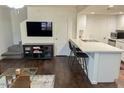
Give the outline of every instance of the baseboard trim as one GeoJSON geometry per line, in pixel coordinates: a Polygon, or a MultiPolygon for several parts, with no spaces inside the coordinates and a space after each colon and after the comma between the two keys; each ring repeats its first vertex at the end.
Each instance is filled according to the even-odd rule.
{"type": "Polygon", "coordinates": [[[56,55],[56,57],[69,57],[66,55],[56,55]]]}

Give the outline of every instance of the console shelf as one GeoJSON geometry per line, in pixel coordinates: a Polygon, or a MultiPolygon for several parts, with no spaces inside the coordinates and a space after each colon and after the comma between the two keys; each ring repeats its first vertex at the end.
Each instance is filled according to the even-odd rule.
{"type": "Polygon", "coordinates": [[[54,54],[54,48],[53,50],[54,45],[52,44],[44,44],[46,43],[41,44],[37,43],[39,44],[34,43],[36,44],[30,43],[25,44],[23,45],[24,55],[25,58],[34,59],[52,59],[54,54]]]}

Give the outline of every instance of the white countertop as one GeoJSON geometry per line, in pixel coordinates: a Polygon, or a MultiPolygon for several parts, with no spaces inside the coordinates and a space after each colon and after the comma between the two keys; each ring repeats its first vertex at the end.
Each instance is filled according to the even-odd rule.
{"type": "Polygon", "coordinates": [[[119,39],[107,38],[109,39],[117,41],[115,42],[120,42],[124,43],[124,39],[119,39]]]}
{"type": "Polygon", "coordinates": [[[89,41],[86,42],[81,40],[73,39],[71,38],[70,40],[74,43],[84,52],[124,52],[124,50],[122,50],[118,48],[111,46],[105,43],[99,42],[87,42],[89,41]]]}
{"type": "Polygon", "coordinates": [[[124,39],[118,39],[120,40],[115,40],[118,42],[124,43],[124,39]]]}

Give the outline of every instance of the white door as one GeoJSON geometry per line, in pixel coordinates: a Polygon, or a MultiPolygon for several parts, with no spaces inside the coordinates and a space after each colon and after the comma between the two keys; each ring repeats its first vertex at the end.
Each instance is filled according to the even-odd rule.
{"type": "Polygon", "coordinates": [[[68,27],[67,29],[68,25],[68,22],[66,17],[59,17],[61,18],[56,18],[54,25],[55,29],[55,34],[54,32],[55,36],[55,39],[54,37],[55,41],[55,53],[57,56],[60,55],[68,55],[69,51],[68,44],[68,27]]]}

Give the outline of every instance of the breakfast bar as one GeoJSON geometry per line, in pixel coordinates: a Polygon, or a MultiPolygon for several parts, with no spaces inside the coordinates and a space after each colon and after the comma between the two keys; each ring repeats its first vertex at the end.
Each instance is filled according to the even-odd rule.
{"type": "Polygon", "coordinates": [[[123,50],[120,49],[109,45],[105,43],[89,40],[85,40],[77,39],[70,38],[70,41],[74,44],[79,48],[80,48],[80,50],[87,54],[89,57],[87,61],[88,63],[87,62],[88,72],[88,77],[92,84],[102,83],[106,83],[113,82],[117,79],[118,79],[120,68],[121,59],[121,55],[123,51],[123,50]]]}

